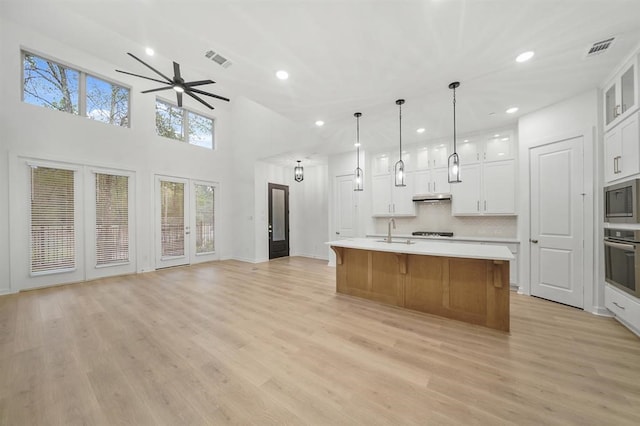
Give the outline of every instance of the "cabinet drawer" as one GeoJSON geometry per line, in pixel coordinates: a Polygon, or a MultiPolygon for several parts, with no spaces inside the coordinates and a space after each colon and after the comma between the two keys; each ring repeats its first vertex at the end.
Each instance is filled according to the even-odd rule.
{"type": "Polygon", "coordinates": [[[620,319],[633,327],[636,334],[640,333],[640,301],[629,295],[607,284],[605,287],[605,307],[615,314],[620,319]]]}

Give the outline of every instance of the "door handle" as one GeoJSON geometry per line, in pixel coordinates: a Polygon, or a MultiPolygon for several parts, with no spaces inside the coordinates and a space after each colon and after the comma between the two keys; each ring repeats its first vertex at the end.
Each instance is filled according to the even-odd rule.
{"type": "Polygon", "coordinates": [[[538,243],[538,240],[536,239],[530,239],[530,242],[536,244],[538,243]]]}

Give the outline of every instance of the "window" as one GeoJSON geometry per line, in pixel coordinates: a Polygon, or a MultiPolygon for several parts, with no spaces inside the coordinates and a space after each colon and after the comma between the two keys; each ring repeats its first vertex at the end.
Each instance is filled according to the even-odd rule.
{"type": "Polygon", "coordinates": [[[129,261],[129,229],[128,218],[129,214],[128,203],[128,177],[108,174],[96,173],[95,177],[96,191],[96,265],[100,266],[125,263],[129,261]]]}
{"type": "Polygon", "coordinates": [[[129,90],[127,88],[111,83],[90,75],[86,75],[86,116],[94,120],[122,127],[128,127],[129,90]]]}
{"type": "Polygon", "coordinates": [[[26,53],[24,55],[23,100],[28,103],[74,114],[79,114],[79,86],[80,72],[48,60],[26,53]]]}
{"type": "Polygon", "coordinates": [[[197,146],[213,149],[213,119],[206,117],[185,109],[170,104],[156,99],[156,130],[158,135],[177,140],[184,141],[197,146]]]}
{"type": "Polygon", "coordinates": [[[74,186],[74,171],[44,167],[38,167],[32,166],[31,171],[31,273],[59,272],[74,269],[76,265],[75,260],[74,186]]]}
{"type": "Polygon", "coordinates": [[[196,254],[211,253],[215,251],[214,236],[215,236],[214,203],[214,186],[208,185],[195,184],[196,210],[196,254]]]}
{"type": "Polygon", "coordinates": [[[161,181],[161,237],[162,257],[184,256],[185,252],[185,213],[184,209],[185,185],[184,183],[166,181],[161,181]]]}
{"type": "Polygon", "coordinates": [[[24,52],[23,67],[23,98],[24,102],[77,115],[82,115],[94,120],[118,126],[129,127],[129,89],[35,55],[24,52]]]}

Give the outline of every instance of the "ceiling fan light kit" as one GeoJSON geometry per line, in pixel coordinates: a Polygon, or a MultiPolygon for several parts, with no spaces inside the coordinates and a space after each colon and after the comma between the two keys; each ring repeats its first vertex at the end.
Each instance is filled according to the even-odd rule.
{"type": "Polygon", "coordinates": [[[174,61],[173,66],[174,76],[170,78],[150,65],[140,59],[128,51],[128,55],[148,68],[164,79],[162,80],[141,75],[121,70],[115,70],[118,72],[163,84],[166,86],[143,91],[140,93],[149,93],[173,89],[176,93],[178,106],[182,108],[182,99],[184,94],[194,99],[210,109],[215,108],[198,95],[203,95],[229,102],[228,98],[213,94],[196,88],[198,86],[216,83],[211,79],[186,82],[181,75],[180,65],[174,61]]]}

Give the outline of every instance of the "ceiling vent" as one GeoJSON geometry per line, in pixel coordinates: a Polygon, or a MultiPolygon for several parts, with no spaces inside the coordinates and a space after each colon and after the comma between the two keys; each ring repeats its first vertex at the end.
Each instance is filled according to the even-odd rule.
{"type": "Polygon", "coordinates": [[[205,54],[205,58],[209,59],[218,64],[224,68],[229,68],[232,64],[228,59],[216,52],[212,50],[208,50],[205,54]]]}
{"type": "Polygon", "coordinates": [[[609,49],[614,42],[615,37],[611,37],[611,38],[594,43],[593,45],[589,47],[585,56],[587,58],[595,56],[605,52],[605,51],[609,49]]]}

